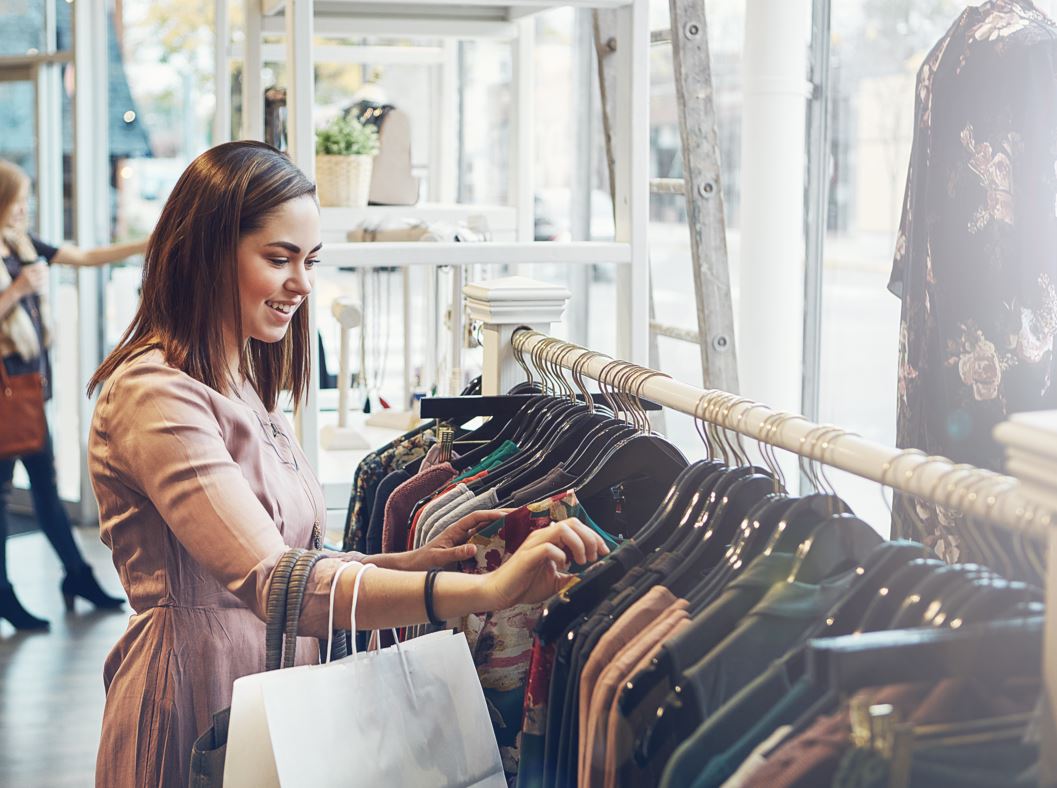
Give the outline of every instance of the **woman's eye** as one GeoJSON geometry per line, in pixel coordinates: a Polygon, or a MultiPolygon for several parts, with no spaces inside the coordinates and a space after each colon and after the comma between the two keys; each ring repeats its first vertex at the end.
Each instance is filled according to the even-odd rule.
{"type": "Polygon", "coordinates": [[[289,262],[288,258],[269,258],[270,262],[277,265],[283,265],[289,262]]]}
{"type": "Polygon", "coordinates": [[[310,258],[305,261],[306,267],[310,268],[314,267],[320,263],[320,258],[310,258]]]}

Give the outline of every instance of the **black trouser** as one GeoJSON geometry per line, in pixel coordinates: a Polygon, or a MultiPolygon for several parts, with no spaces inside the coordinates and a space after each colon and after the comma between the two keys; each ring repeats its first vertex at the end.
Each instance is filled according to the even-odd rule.
{"type": "Polygon", "coordinates": [[[45,444],[39,452],[14,459],[0,459],[0,588],[6,588],[9,584],[6,566],[6,540],[8,532],[8,504],[10,499],[15,463],[21,461],[29,477],[32,501],[38,524],[62,562],[67,574],[74,574],[84,569],[86,563],[73,537],[71,524],[59,495],[52,442],[50,432],[46,437],[45,444]]]}

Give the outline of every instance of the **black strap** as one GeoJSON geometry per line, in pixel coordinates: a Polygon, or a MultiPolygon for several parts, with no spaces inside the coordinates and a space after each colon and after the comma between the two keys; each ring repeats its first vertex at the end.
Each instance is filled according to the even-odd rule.
{"type": "Polygon", "coordinates": [[[434,607],[434,589],[437,577],[441,571],[437,569],[429,569],[426,574],[424,589],[424,594],[425,610],[428,620],[432,625],[439,626],[443,626],[445,622],[437,617],[434,607]]]}

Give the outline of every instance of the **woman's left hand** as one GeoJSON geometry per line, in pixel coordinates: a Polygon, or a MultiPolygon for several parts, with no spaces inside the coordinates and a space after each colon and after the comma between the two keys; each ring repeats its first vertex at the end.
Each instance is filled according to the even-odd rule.
{"type": "Polygon", "coordinates": [[[444,567],[450,564],[474,558],[476,551],[476,545],[466,544],[470,537],[491,523],[508,513],[511,509],[495,509],[475,512],[469,514],[448,526],[444,531],[421,547],[405,554],[406,562],[402,569],[418,571],[444,567]]]}

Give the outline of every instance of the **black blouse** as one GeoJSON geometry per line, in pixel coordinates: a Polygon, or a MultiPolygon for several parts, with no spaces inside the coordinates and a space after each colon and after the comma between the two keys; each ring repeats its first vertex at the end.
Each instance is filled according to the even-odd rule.
{"type": "MultiPolygon", "coordinates": [[[[914,137],[901,223],[889,287],[902,301],[899,347],[897,444],[998,471],[1003,455],[990,431],[1011,412],[1057,408],[1054,343],[1057,321],[1057,27],[1025,0],[993,0],[965,10],[931,51],[918,72],[914,137]]],[[[951,513],[919,507],[918,516],[926,521],[926,541],[948,560],[960,559],[956,524],[951,513]]],[[[894,536],[922,537],[897,519],[894,536]]]]}

